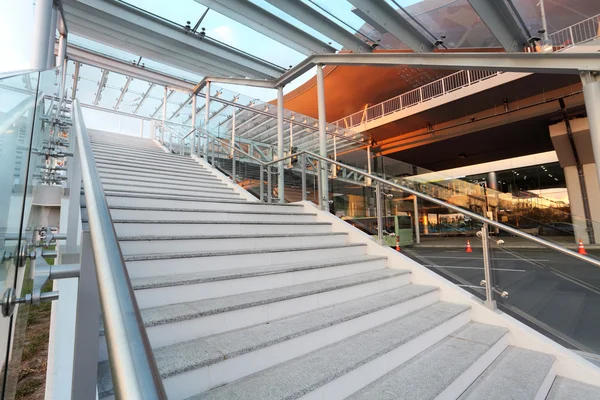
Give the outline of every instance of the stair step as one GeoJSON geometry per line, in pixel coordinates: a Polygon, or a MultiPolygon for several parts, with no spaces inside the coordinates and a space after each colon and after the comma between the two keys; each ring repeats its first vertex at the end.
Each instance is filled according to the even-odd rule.
{"type": "MultiPolygon", "coordinates": [[[[298,243],[305,245],[339,245],[348,243],[347,233],[331,233],[294,234],[270,235],[242,235],[220,236],[150,236],[146,235],[134,237],[130,236],[118,238],[123,255],[127,255],[172,252],[185,252],[191,249],[195,251],[246,250],[250,250],[269,247],[274,248],[289,248],[298,243]]],[[[114,210],[110,213],[115,217],[114,210]]]]}
{"type": "Polygon", "coordinates": [[[192,180],[179,180],[166,178],[148,177],[142,177],[134,175],[111,174],[107,173],[100,173],[101,181],[108,183],[118,183],[126,181],[126,182],[137,185],[145,185],[156,186],[160,185],[163,187],[180,187],[205,188],[228,188],[227,184],[220,181],[216,178],[212,178],[192,180]]]}
{"type": "Polygon", "coordinates": [[[459,398],[459,400],[476,399],[545,399],[555,377],[552,366],[554,361],[553,356],[521,348],[509,346],[459,398]]]}
{"type": "Polygon", "coordinates": [[[187,162],[182,162],[179,160],[168,160],[160,159],[157,157],[152,160],[140,157],[132,156],[121,157],[113,155],[112,156],[94,153],[94,156],[97,163],[122,164],[132,166],[137,166],[143,168],[148,168],[162,170],[168,169],[183,170],[196,170],[198,169],[206,171],[206,169],[195,161],[187,162]]]}
{"type": "Polygon", "coordinates": [[[590,385],[579,382],[561,377],[556,377],[546,400],[596,400],[600,399],[600,387],[590,385]]]}
{"type": "Polygon", "coordinates": [[[146,192],[142,192],[126,190],[109,190],[105,189],[105,196],[109,195],[113,195],[133,197],[139,197],[144,198],[149,196],[152,198],[174,200],[210,200],[214,202],[224,200],[238,200],[242,198],[235,192],[235,196],[231,195],[215,194],[206,192],[200,195],[190,195],[146,192]]]}
{"type": "Polygon", "coordinates": [[[129,194],[124,194],[120,196],[116,194],[105,194],[109,208],[116,207],[130,206],[139,207],[148,207],[182,209],[203,210],[238,211],[259,212],[284,211],[282,212],[303,210],[303,206],[299,204],[270,204],[258,202],[251,202],[247,200],[220,200],[216,202],[210,199],[194,199],[186,200],[179,198],[164,199],[146,195],[133,196],[129,194]]]}
{"type": "Polygon", "coordinates": [[[316,221],[316,214],[302,213],[256,213],[234,212],[225,212],[217,210],[196,211],[184,210],[171,210],[162,208],[148,209],[123,209],[111,208],[111,215],[114,220],[141,220],[174,221],[182,220],[191,221],[263,221],[267,222],[284,221],[288,221],[305,222],[316,221]]]}
{"type": "Polygon", "coordinates": [[[199,165],[197,162],[188,156],[182,156],[165,153],[159,150],[151,152],[147,152],[134,150],[113,150],[101,148],[93,146],[93,154],[107,158],[126,159],[133,159],[151,162],[156,161],[160,162],[177,163],[185,165],[187,164],[195,166],[199,165]]]}
{"type": "Polygon", "coordinates": [[[363,400],[396,398],[401,399],[421,400],[436,399],[455,399],[506,349],[508,341],[506,328],[472,322],[452,334],[437,344],[348,398],[348,400],[363,400]]]}
{"type": "Polygon", "coordinates": [[[366,244],[360,243],[349,243],[351,244],[320,246],[300,246],[284,248],[273,248],[245,250],[154,254],[134,255],[124,256],[130,277],[134,278],[165,275],[165,271],[174,274],[182,274],[213,270],[220,270],[249,267],[273,265],[285,263],[291,257],[298,262],[318,261],[326,257],[335,258],[365,255],[366,244]]]}
{"type": "Polygon", "coordinates": [[[161,194],[176,196],[203,196],[209,194],[214,196],[231,197],[239,197],[239,194],[229,188],[187,188],[183,185],[178,189],[171,188],[151,187],[134,185],[130,185],[125,182],[118,184],[103,183],[103,187],[105,191],[120,191],[132,193],[138,193],[161,194]]]}
{"type": "Polygon", "coordinates": [[[261,323],[267,323],[274,320],[355,299],[410,284],[411,276],[407,270],[393,270],[388,268],[348,276],[273,289],[253,292],[151,308],[142,309],[141,313],[150,339],[154,347],[160,347],[196,338],[224,332],[261,323]]]}
{"type": "Polygon", "coordinates": [[[116,167],[126,167],[142,169],[148,171],[154,171],[158,173],[162,171],[182,173],[181,172],[194,174],[200,172],[206,172],[205,168],[198,164],[193,166],[182,165],[175,163],[167,165],[156,163],[147,163],[139,162],[134,159],[128,160],[115,160],[112,158],[107,158],[95,156],[96,165],[101,165],[107,167],[115,166],[116,167]]]}
{"type": "MultiPolygon", "coordinates": [[[[376,379],[390,369],[395,368],[467,323],[469,319],[468,312],[469,306],[439,302],[430,306],[353,336],[334,344],[220,387],[193,397],[193,399],[223,399],[227,398],[246,399],[270,399],[297,398],[307,394],[312,398],[343,398],[376,379]]],[[[185,388],[169,385],[168,390],[172,398],[180,398],[178,391],[185,388]]],[[[209,382],[215,378],[207,375],[209,382]]]]}
{"type": "Polygon", "coordinates": [[[215,180],[213,181],[221,182],[218,178],[209,172],[200,170],[194,173],[171,171],[164,171],[154,172],[144,168],[139,168],[131,166],[116,166],[103,164],[97,166],[99,172],[107,174],[124,175],[148,178],[152,178],[173,179],[190,181],[201,180],[215,180]]]}
{"type": "Polygon", "coordinates": [[[329,232],[332,224],[324,222],[304,222],[282,221],[273,222],[255,221],[172,221],[167,222],[157,221],[147,221],[113,220],[116,232],[118,236],[138,236],[142,234],[149,235],[205,235],[209,234],[218,235],[228,235],[226,234],[241,235],[281,234],[296,233],[294,234],[315,232],[322,233],[329,232]]]}

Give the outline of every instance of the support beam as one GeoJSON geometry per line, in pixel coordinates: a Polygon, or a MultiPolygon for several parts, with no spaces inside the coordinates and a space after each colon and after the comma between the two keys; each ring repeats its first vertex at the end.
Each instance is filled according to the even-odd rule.
{"type": "Polygon", "coordinates": [[[590,132],[592,147],[598,179],[600,179],[600,105],[600,75],[597,73],[586,72],[581,74],[581,78],[583,85],[583,91],[590,132]]]}
{"type": "MultiPolygon", "coordinates": [[[[283,87],[278,87],[277,106],[277,155],[278,159],[282,159],[284,154],[284,134],[283,129],[284,115],[284,106],[283,87]]],[[[278,193],[279,203],[283,204],[285,202],[284,197],[284,188],[285,184],[284,179],[284,162],[282,161],[278,163],[278,193]]]]}
{"type": "Polygon", "coordinates": [[[319,32],[325,36],[342,45],[347,49],[357,53],[370,53],[372,49],[370,45],[329,19],[321,13],[299,0],[266,0],[267,2],[319,32]]]}
{"type": "Polygon", "coordinates": [[[53,10],[53,0],[38,0],[35,6],[33,26],[32,45],[30,68],[34,70],[46,70],[48,63],[48,49],[53,43],[49,34],[51,26],[51,22],[53,10]]]}
{"type": "Polygon", "coordinates": [[[347,0],[362,12],[368,15],[380,25],[385,28],[385,30],[404,43],[411,49],[418,53],[432,51],[435,47],[433,41],[428,38],[405,19],[391,6],[384,0],[347,0]]]}
{"type": "MultiPolygon", "coordinates": [[[[317,91],[318,113],[319,137],[319,154],[326,159],[327,156],[327,144],[326,121],[325,95],[324,88],[324,77],[322,65],[318,64],[317,67],[317,91]]],[[[329,211],[328,177],[327,166],[321,161],[320,182],[320,197],[323,210],[329,211]]]]}
{"type": "Polygon", "coordinates": [[[518,14],[512,12],[505,1],[489,0],[468,0],[469,3],[502,46],[508,52],[516,52],[523,51],[523,48],[527,45],[530,38],[524,27],[523,23],[518,18],[518,14]]]}
{"type": "Polygon", "coordinates": [[[106,84],[108,77],[109,72],[106,70],[102,70],[102,73],[100,81],[98,83],[98,90],[97,90],[93,104],[94,104],[96,107],[101,99],[101,96],[102,92],[106,86],[106,84]]]}
{"type": "Polygon", "coordinates": [[[310,35],[299,28],[268,12],[263,8],[252,3],[246,0],[195,0],[199,3],[205,6],[277,41],[305,55],[325,53],[334,53],[335,49],[331,46],[310,35]]]}
{"type": "Polygon", "coordinates": [[[75,69],[73,77],[72,97],[70,98],[75,101],[77,89],[79,79],[79,75],[81,63],[77,62],[75,62],[75,69]]]}
{"type": "Polygon", "coordinates": [[[153,89],[155,85],[156,84],[152,83],[144,94],[140,100],[140,101],[133,112],[133,114],[137,114],[137,113],[139,109],[142,105],[149,95],[152,89],[153,89]]]}
{"type": "MultiPolygon", "coordinates": [[[[157,85],[170,87],[178,90],[189,91],[194,88],[194,83],[159,72],[147,67],[143,68],[133,64],[124,62],[110,57],[69,43],[67,50],[67,55],[70,60],[108,70],[112,72],[128,76],[137,79],[156,83],[157,85]]],[[[56,50],[58,53],[58,46],[56,50]]]]}
{"type": "MultiPolygon", "coordinates": [[[[133,79],[131,77],[127,77],[126,83],[125,84],[121,91],[119,98],[118,97],[117,102],[113,108],[116,110],[118,110],[122,101],[124,97],[124,96],[128,90],[130,84],[133,79]]],[[[152,116],[153,118],[154,116],[154,112],[152,116]]]]}
{"type": "Polygon", "coordinates": [[[206,66],[213,71],[230,71],[235,76],[257,78],[271,78],[279,76],[284,69],[267,61],[238,50],[205,36],[187,31],[184,27],[150,14],[136,7],[119,2],[98,0],[78,0],[65,3],[64,8],[71,31],[82,36],[124,49],[128,49],[143,57],[148,57],[174,66],[174,60],[179,59],[189,71],[207,75],[201,67],[206,66]]]}

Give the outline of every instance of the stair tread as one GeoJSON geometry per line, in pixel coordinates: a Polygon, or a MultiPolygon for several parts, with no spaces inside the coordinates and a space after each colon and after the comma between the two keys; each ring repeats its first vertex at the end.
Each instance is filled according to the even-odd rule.
{"type": "MultiPolygon", "coordinates": [[[[142,198],[151,199],[183,201],[206,202],[215,202],[215,199],[199,198],[196,197],[187,199],[181,197],[169,196],[152,196],[149,194],[144,194],[136,195],[131,194],[115,192],[105,191],[105,196],[110,197],[142,198]]],[[[277,207],[304,207],[300,204],[286,203],[285,204],[273,203],[267,203],[255,201],[251,201],[244,199],[238,200],[219,200],[219,203],[239,204],[243,204],[251,206],[253,205],[277,207]]]]}
{"type": "Polygon", "coordinates": [[[201,199],[209,199],[214,202],[215,200],[219,200],[219,201],[227,199],[241,198],[240,195],[235,192],[231,195],[227,195],[227,197],[207,196],[197,196],[170,194],[166,194],[147,192],[128,191],[120,190],[109,189],[105,191],[105,196],[109,194],[116,196],[120,196],[125,197],[125,195],[130,195],[126,197],[141,198],[153,198],[157,199],[178,200],[190,200],[195,201],[201,199]]]}
{"type": "Polygon", "coordinates": [[[121,210],[144,211],[154,211],[177,212],[204,213],[216,213],[239,214],[249,214],[272,215],[277,215],[296,216],[300,215],[313,216],[317,216],[317,213],[293,212],[269,211],[252,211],[230,210],[208,209],[198,209],[170,207],[153,207],[131,206],[110,206],[110,210],[121,210]]]}
{"type": "Polygon", "coordinates": [[[348,398],[352,400],[362,400],[375,399],[388,400],[402,398],[402,399],[421,400],[434,399],[451,384],[508,332],[507,328],[471,322],[438,343],[401,366],[393,370],[348,398]]]}
{"type": "Polygon", "coordinates": [[[319,309],[309,312],[276,320],[242,329],[197,339],[160,348],[153,350],[162,376],[166,377],[225,360],[296,337],[375,312],[437,290],[437,288],[431,286],[409,285],[404,287],[353,300],[340,304],[319,309]]]}
{"type": "Polygon", "coordinates": [[[554,359],[551,355],[516,347],[509,346],[473,383],[459,398],[459,400],[474,399],[495,399],[504,398],[518,400],[528,400],[536,398],[539,389],[551,369],[554,359]]]}
{"type": "Polygon", "coordinates": [[[347,232],[317,232],[313,233],[293,233],[259,234],[219,235],[161,235],[119,236],[118,241],[141,241],[164,240],[218,240],[222,239],[227,240],[233,239],[276,238],[305,237],[312,236],[338,236],[347,235],[347,232]]]}
{"type": "Polygon", "coordinates": [[[237,279],[249,277],[292,272],[348,265],[380,260],[386,260],[387,258],[383,256],[375,256],[365,255],[349,258],[340,258],[330,259],[325,262],[317,262],[291,263],[253,267],[239,268],[224,270],[217,270],[198,272],[198,273],[170,275],[154,277],[148,277],[132,279],[132,285],[135,290],[208,282],[231,279],[237,279]]]}
{"type": "Polygon", "coordinates": [[[272,289],[246,293],[210,299],[206,299],[189,302],[144,309],[140,310],[145,325],[149,327],[207,316],[230,311],[272,303],[330,291],[409,274],[408,270],[384,269],[343,277],[272,289]]]}
{"type": "Polygon", "coordinates": [[[362,243],[346,243],[348,244],[324,245],[319,246],[313,245],[282,248],[264,248],[240,250],[203,251],[197,252],[175,253],[162,253],[150,254],[132,255],[124,256],[125,262],[136,261],[161,260],[170,259],[192,258],[207,257],[229,256],[253,254],[272,253],[317,250],[336,249],[358,247],[366,247],[366,244],[362,243]]]}
{"type": "Polygon", "coordinates": [[[374,328],[305,355],[259,372],[239,380],[193,397],[191,399],[270,399],[297,398],[312,391],[329,382],[404,344],[468,310],[469,306],[441,302],[432,305],[374,328]]]}
{"type": "Polygon", "coordinates": [[[124,224],[126,223],[149,224],[233,224],[238,225],[242,224],[247,225],[332,225],[328,222],[308,221],[209,221],[187,220],[142,220],[120,219],[113,219],[113,223],[120,223],[124,224]]]}
{"type": "Polygon", "coordinates": [[[562,377],[557,377],[553,384],[546,400],[595,400],[600,399],[600,387],[594,386],[587,384],[562,377]]]}

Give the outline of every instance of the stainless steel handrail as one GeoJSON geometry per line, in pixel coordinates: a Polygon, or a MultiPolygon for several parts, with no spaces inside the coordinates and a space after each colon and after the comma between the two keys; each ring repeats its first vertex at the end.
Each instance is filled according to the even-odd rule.
{"type": "MultiPolygon", "coordinates": [[[[307,155],[318,160],[336,165],[371,179],[372,181],[379,182],[402,191],[413,195],[419,198],[470,217],[470,218],[505,231],[515,236],[520,237],[540,245],[546,247],[600,268],[600,261],[589,257],[584,256],[576,252],[526,233],[506,225],[482,216],[473,212],[443,201],[422,193],[418,191],[386,180],[380,177],[365,172],[357,168],[345,164],[338,161],[327,158],[305,150],[287,156],[280,159],[267,162],[261,161],[234,147],[234,150],[240,152],[256,161],[264,167],[284,161],[288,159],[303,155],[307,155]]],[[[201,133],[208,136],[231,147],[229,143],[216,138],[206,132],[201,133]]]]}
{"type": "Polygon", "coordinates": [[[75,132],[81,161],[82,175],[91,237],[106,338],[113,385],[116,399],[135,399],[146,400],[167,398],[145,329],[117,238],[94,159],[90,142],[84,123],[79,100],[73,102],[73,128],[75,132]]]}

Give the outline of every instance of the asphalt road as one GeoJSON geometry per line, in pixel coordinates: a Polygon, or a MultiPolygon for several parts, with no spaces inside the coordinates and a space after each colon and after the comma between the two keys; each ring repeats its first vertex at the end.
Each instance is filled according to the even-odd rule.
{"type": "MultiPolygon", "coordinates": [[[[529,324],[561,339],[582,350],[600,353],[600,269],[550,250],[540,249],[493,249],[491,256],[494,286],[499,290],[508,292],[508,298],[503,299],[497,296],[497,301],[508,311],[519,314],[522,320],[526,318],[529,324]]],[[[448,248],[408,247],[403,249],[403,253],[470,290],[480,294],[485,293],[479,283],[484,279],[482,249],[473,249],[473,253],[465,253],[464,249],[448,248]]],[[[600,257],[600,251],[587,251],[591,254],[600,257]]]]}

